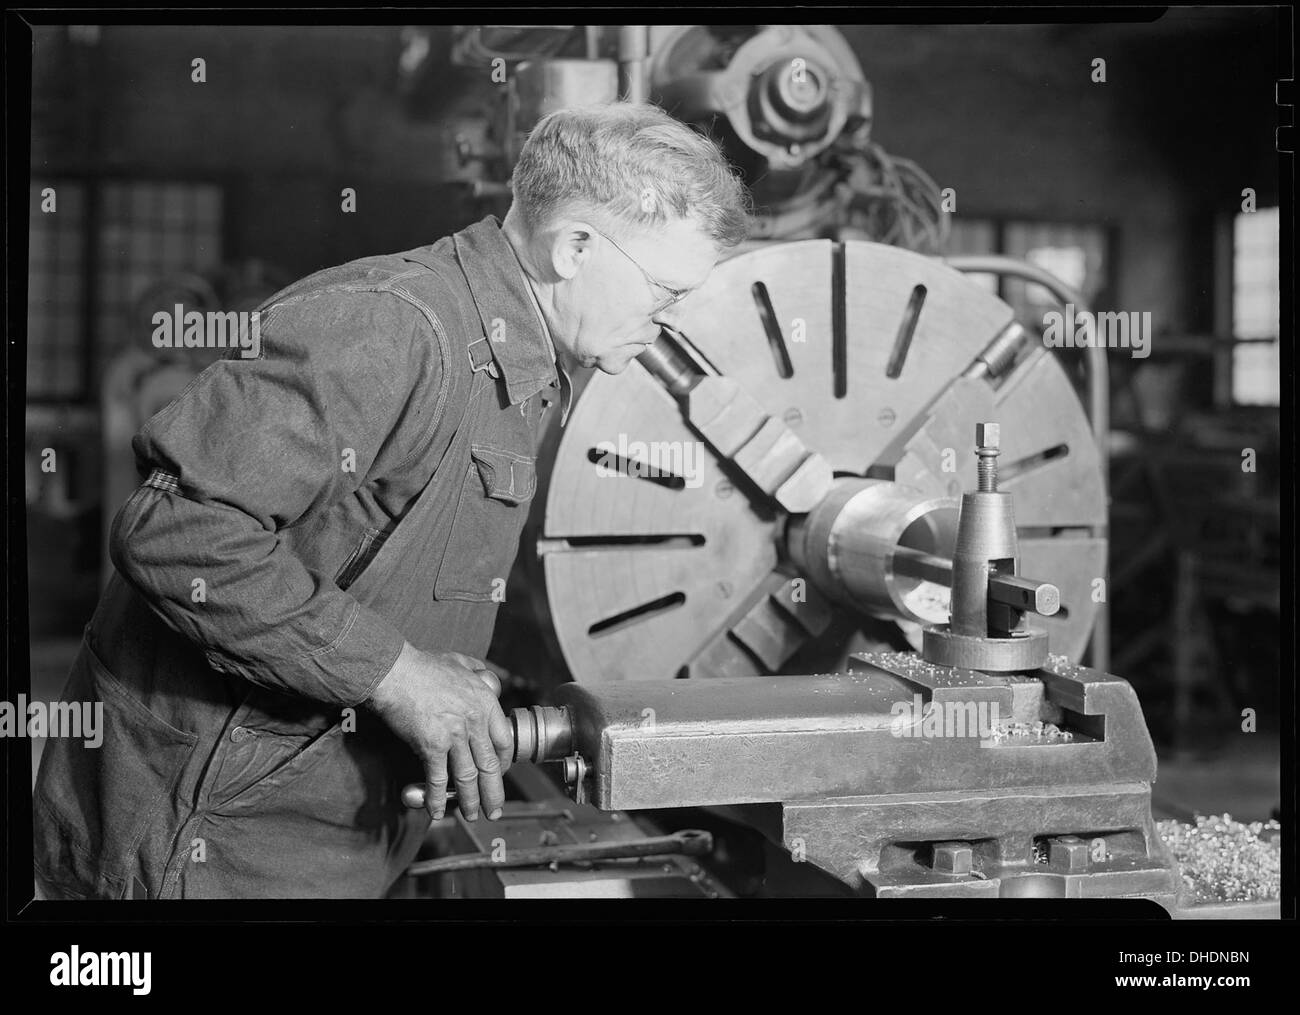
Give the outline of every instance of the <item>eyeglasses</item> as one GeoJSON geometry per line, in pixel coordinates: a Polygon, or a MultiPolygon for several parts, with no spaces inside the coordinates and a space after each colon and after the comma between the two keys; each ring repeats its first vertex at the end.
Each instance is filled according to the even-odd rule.
{"type": "Polygon", "coordinates": [[[650,285],[664,291],[669,294],[656,304],[650,314],[656,314],[679,302],[693,291],[692,289],[675,289],[660,282],[644,269],[639,262],[624,250],[614,239],[593,226],[593,230],[610,242],[612,246],[637,267],[650,285]]]}

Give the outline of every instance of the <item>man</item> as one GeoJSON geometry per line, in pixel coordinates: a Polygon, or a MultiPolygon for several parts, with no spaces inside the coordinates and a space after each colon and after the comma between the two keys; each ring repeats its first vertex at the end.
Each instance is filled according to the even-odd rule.
{"type": "Polygon", "coordinates": [[[704,283],[720,254],[745,236],[745,192],[715,145],[651,106],[615,105],[557,112],[539,122],[522,151],[513,178],[514,202],[503,224],[491,216],[429,247],[354,262],[312,275],[272,297],[261,309],[261,356],[231,356],[211,366],[134,438],[133,447],[144,482],[116,516],[111,539],[114,575],[85,634],[64,698],[104,703],[104,743],[97,751],[67,739],[49,743],[35,793],[37,884],[48,897],[383,896],[414,857],[430,818],[444,815],[449,781],[467,820],[500,816],[512,731],[484,677],[496,608],[536,483],[536,445],[543,414],[569,390],[563,364],[618,373],[673,319],[677,302],[704,283]],[[406,811],[399,793],[411,780],[427,783],[427,813],[406,811]]]}

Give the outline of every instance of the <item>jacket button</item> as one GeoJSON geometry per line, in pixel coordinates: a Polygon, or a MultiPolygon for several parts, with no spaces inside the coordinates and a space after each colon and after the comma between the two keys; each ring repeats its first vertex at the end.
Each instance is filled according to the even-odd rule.
{"type": "Polygon", "coordinates": [[[247,739],[251,732],[246,727],[241,725],[233,728],[230,734],[230,738],[233,742],[240,743],[247,739]]]}

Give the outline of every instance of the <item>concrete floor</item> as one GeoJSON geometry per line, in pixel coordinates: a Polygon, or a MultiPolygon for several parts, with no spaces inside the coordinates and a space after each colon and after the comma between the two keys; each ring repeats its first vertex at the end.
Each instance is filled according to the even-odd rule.
{"type": "Polygon", "coordinates": [[[1238,734],[1221,746],[1193,755],[1158,754],[1157,780],[1153,789],[1153,809],[1157,818],[1174,818],[1189,822],[1195,814],[1220,815],[1226,813],[1241,822],[1268,821],[1281,801],[1280,741],[1277,734],[1262,732],[1254,734],[1238,734]]]}

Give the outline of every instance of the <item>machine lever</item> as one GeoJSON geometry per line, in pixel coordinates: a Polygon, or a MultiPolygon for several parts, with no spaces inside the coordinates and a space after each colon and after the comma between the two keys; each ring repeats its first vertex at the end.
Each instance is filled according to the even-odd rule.
{"type": "Polygon", "coordinates": [[[406,871],[409,877],[479,868],[515,868],[589,861],[655,857],[672,855],[703,856],[712,852],[713,838],[710,832],[701,830],[684,830],[673,834],[630,841],[570,844],[513,850],[507,849],[502,859],[494,859],[491,853],[470,853],[437,858],[412,864],[406,871]]]}

